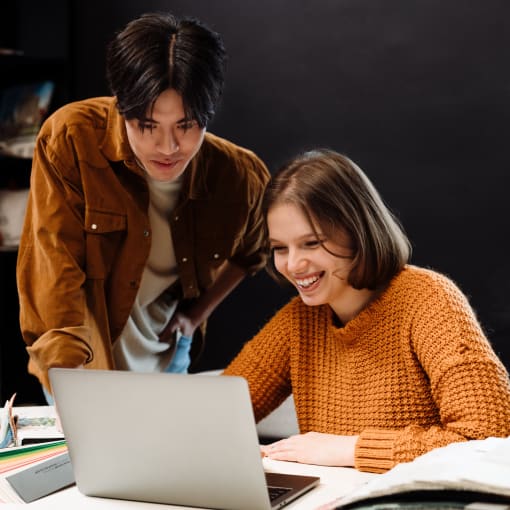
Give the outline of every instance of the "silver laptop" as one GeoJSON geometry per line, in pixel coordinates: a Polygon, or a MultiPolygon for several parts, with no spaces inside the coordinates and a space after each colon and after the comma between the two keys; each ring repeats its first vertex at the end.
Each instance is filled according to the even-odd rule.
{"type": "Polygon", "coordinates": [[[241,377],[209,375],[189,375],[53,368],[49,373],[55,401],[67,443],[78,489],[85,495],[226,510],[267,510],[283,506],[319,484],[318,477],[264,473],[247,382],[241,377]],[[280,495],[269,497],[269,491],[280,495]]]}

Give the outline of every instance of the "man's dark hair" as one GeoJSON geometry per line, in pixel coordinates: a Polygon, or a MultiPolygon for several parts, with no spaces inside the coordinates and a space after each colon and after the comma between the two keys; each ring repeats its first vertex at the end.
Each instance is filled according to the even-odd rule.
{"type": "Polygon", "coordinates": [[[118,33],[108,46],[106,59],[107,67],[107,78],[111,92],[117,99],[119,112],[128,120],[133,119],[145,120],[152,110],[154,103],[161,93],[168,89],[174,89],[181,95],[187,119],[197,121],[200,127],[205,127],[213,116],[223,90],[226,55],[221,37],[201,22],[193,18],[179,18],[167,13],[147,13],[128,23],[125,28],[118,33]]]}

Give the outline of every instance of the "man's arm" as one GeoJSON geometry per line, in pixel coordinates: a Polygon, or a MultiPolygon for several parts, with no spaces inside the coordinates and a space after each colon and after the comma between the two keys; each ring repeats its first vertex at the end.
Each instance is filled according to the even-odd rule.
{"type": "Polygon", "coordinates": [[[33,162],[30,194],[24,226],[19,249],[17,269],[17,280],[20,303],[20,325],[30,358],[30,369],[48,389],[47,369],[51,366],[78,366],[88,361],[91,355],[87,343],[88,332],[84,325],[85,298],[83,291],[84,273],[82,269],[84,257],[84,246],[82,222],[78,212],[82,206],[82,198],[79,190],[67,185],[57,168],[56,162],[48,151],[43,140],[39,139],[33,162]]]}
{"type": "Polygon", "coordinates": [[[212,286],[197,299],[190,308],[185,311],[178,311],[172,318],[159,337],[160,341],[171,343],[172,336],[178,328],[180,330],[185,337],[192,337],[197,327],[208,319],[211,314],[217,307],[237,286],[242,281],[246,275],[246,271],[242,268],[228,261],[226,261],[220,269],[216,279],[212,286]]]}

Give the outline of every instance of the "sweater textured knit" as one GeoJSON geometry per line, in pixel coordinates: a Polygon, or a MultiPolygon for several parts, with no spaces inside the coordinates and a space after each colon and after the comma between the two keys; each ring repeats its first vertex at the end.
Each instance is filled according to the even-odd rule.
{"type": "Polygon", "coordinates": [[[460,441],[510,435],[510,384],[507,372],[490,345],[466,297],[450,279],[434,271],[407,265],[381,295],[344,326],[338,328],[329,305],[306,306],[298,296],[284,306],[251,341],[247,343],[225,371],[225,375],[239,375],[248,379],[256,420],[260,420],[279,405],[292,392],[301,434],[311,431],[344,435],[359,435],[355,451],[355,467],[362,471],[384,472],[400,462],[406,462],[434,448],[460,441]]]}

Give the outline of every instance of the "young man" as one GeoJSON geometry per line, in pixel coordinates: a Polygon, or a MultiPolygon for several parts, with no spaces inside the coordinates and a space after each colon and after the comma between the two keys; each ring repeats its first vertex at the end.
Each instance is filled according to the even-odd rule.
{"type": "Polygon", "coordinates": [[[186,372],[190,363],[190,341],[199,335],[209,315],[248,273],[254,273],[265,264],[263,221],[260,208],[263,190],[270,176],[264,164],[252,152],[205,132],[223,90],[225,50],[219,36],[195,19],[177,19],[170,14],[146,14],[128,24],[108,45],[107,74],[113,97],[94,98],[70,104],[57,111],[43,124],[34,154],[30,195],[19,252],[17,273],[21,312],[21,327],[30,358],[29,369],[50,392],[47,371],[52,366],[151,371],[186,372]]]}

